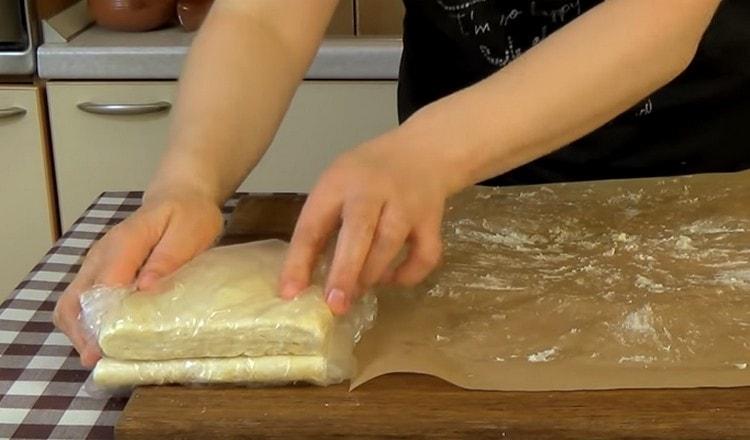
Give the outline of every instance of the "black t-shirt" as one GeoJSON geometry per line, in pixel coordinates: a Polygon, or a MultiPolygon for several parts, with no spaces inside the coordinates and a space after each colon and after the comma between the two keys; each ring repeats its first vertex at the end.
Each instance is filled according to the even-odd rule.
{"type": "MultiPolygon", "coordinates": [[[[737,171],[750,168],[750,0],[723,0],[699,47],[696,57],[684,73],[637,105],[594,132],[544,157],[485,183],[501,185],[687,174],[705,172],[737,171]]],[[[483,79],[509,63],[542,39],[602,1],[594,0],[405,0],[404,49],[401,63],[399,89],[399,117],[403,121],[422,106],[483,79]]]]}

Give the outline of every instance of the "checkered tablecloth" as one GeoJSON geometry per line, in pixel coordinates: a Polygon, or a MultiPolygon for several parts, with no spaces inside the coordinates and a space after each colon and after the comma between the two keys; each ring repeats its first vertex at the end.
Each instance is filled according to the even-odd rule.
{"type": "MultiPolygon", "coordinates": [[[[67,337],[55,329],[52,323],[52,313],[56,301],[80,268],[81,261],[90,246],[110,228],[126,217],[139,206],[142,196],[141,192],[108,192],[101,195],[42,259],[26,278],[0,307],[0,414],[0,439],[109,439],[114,437],[114,426],[128,398],[92,399],[82,390],[89,372],[81,367],[76,353],[67,337]]],[[[226,218],[237,203],[239,194],[230,200],[224,210],[226,218]]]]}

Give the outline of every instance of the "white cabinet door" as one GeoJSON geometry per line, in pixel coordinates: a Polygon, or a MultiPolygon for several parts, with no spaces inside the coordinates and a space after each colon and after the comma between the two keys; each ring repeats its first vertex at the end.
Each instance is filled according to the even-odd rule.
{"type": "Polygon", "coordinates": [[[245,191],[262,192],[308,192],[319,176],[338,154],[397,125],[396,82],[305,82],[298,91],[273,143],[259,164],[240,188],[245,191]]]}
{"type": "Polygon", "coordinates": [[[172,82],[157,83],[121,83],[117,84],[49,83],[47,87],[54,159],[59,205],[63,230],[67,230],[101,192],[107,191],[144,189],[158,163],[158,159],[166,143],[170,104],[173,100],[175,88],[172,82]]]}
{"type": "Polygon", "coordinates": [[[52,215],[48,175],[48,157],[43,139],[42,120],[39,105],[39,92],[35,87],[12,86],[0,86],[0,201],[2,220],[0,230],[0,300],[4,300],[11,291],[34,266],[51,246],[54,238],[54,219],[52,215]]]}
{"type": "MultiPolygon", "coordinates": [[[[167,141],[169,111],[164,103],[173,102],[177,84],[168,82],[142,82],[86,83],[50,82],[48,86],[53,144],[60,207],[63,229],[67,228],[102,191],[145,189],[167,141]]],[[[300,88],[274,142],[259,165],[242,185],[239,190],[260,192],[279,191],[303,192],[309,190],[318,176],[337,154],[396,125],[396,82],[356,81],[314,81],[304,83],[300,88]]],[[[248,123],[252,123],[252,115],[247,115],[248,123]]]]}

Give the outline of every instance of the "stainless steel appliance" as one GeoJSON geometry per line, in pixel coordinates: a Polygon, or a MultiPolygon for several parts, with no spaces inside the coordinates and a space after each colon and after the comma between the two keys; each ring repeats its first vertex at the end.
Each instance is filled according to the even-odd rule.
{"type": "Polygon", "coordinates": [[[31,9],[32,0],[0,0],[0,75],[28,75],[34,73],[36,55],[34,46],[36,41],[31,9]]]}

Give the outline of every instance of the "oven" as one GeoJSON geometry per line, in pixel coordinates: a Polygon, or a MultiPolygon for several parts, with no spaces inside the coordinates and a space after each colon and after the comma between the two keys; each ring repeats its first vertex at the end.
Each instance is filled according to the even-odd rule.
{"type": "Polygon", "coordinates": [[[0,75],[29,75],[34,73],[36,64],[35,59],[35,31],[32,19],[31,6],[32,0],[0,0],[0,75]]]}

